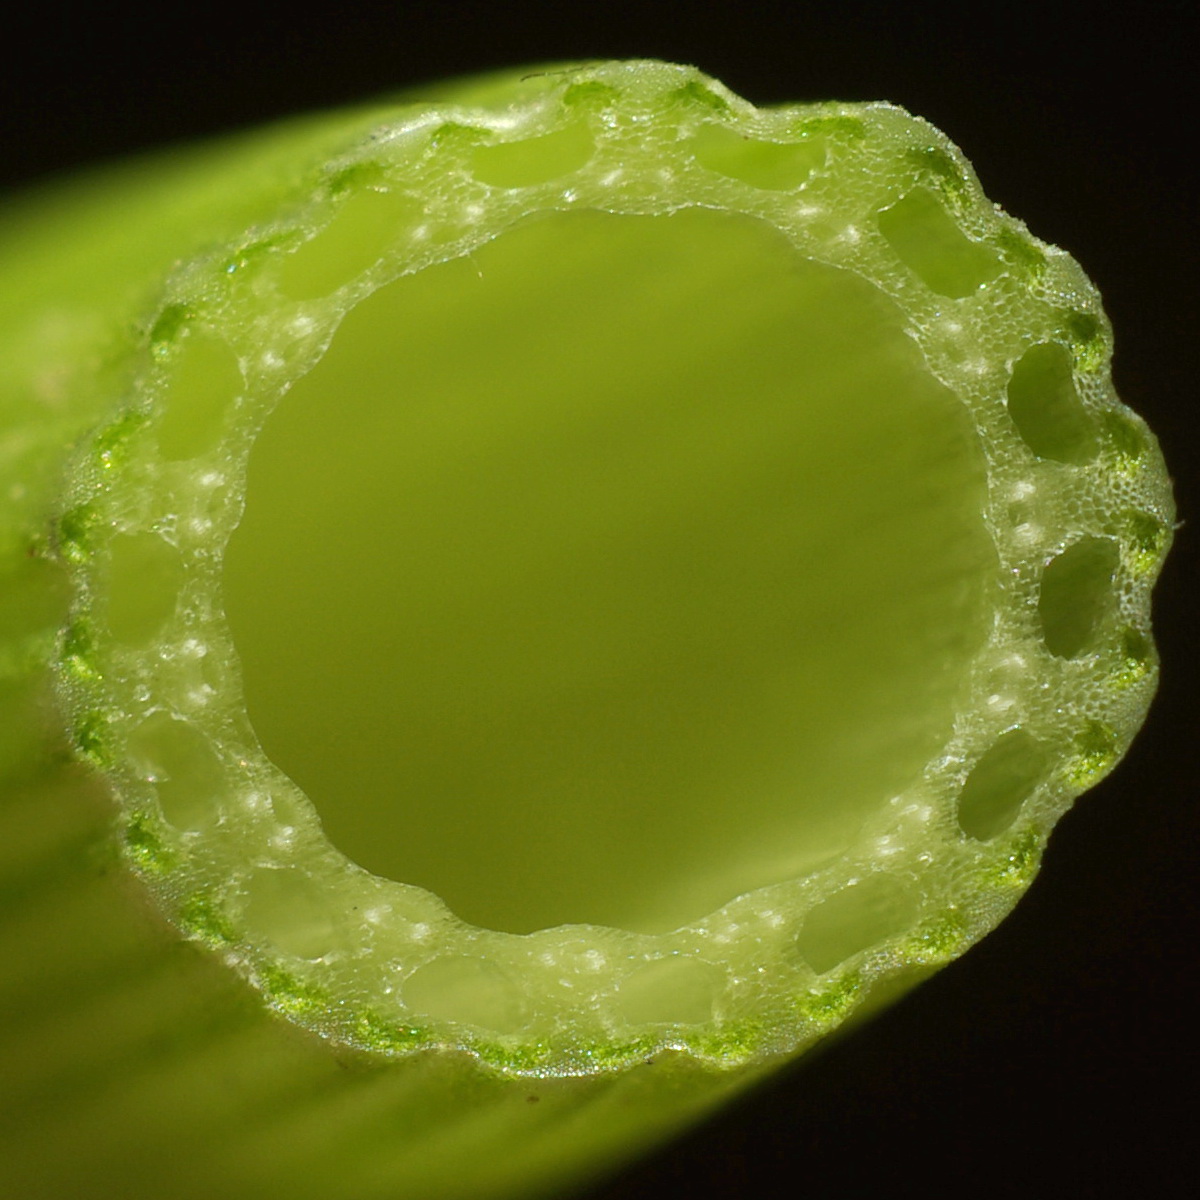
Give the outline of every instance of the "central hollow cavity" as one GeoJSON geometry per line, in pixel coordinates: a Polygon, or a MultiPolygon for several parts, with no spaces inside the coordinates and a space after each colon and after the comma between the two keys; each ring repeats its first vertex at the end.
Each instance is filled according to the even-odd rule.
{"type": "Polygon", "coordinates": [[[742,892],[795,877],[850,846],[866,818],[917,777],[948,736],[966,665],[985,634],[994,555],[983,521],[984,465],[967,411],[927,370],[897,308],[863,277],[802,258],[776,230],[754,219],[695,208],[659,218],[580,212],[531,218],[470,254],[385,285],[347,314],[323,360],[279,403],[251,450],[245,513],[225,555],[225,602],[243,669],[248,712],[265,753],[312,798],[332,843],[365,869],[437,892],[464,920],[513,933],[581,921],[656,933],[699,918],[742,892]]]}

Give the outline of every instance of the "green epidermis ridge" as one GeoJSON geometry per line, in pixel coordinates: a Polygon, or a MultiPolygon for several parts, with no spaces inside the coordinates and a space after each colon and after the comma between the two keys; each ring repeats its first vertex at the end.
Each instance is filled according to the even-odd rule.
{"type": "Polygon", "coordinates": [[[388,1055],[455,1046],[508,1073],[595,1074],[670,1048],[722,1066],[803,1048],[874,996],[956,956],[998,922],[1032,879],[1047,832],[1076,795],[1112,768],[1141,722],[1156,682],[1148,596],[1171,536],[1172,507],[1154,437],[1115,397],[1108,373],[1111,336],[1096,293],[1074,262],[987,202],[961,153],[929,125],[888,104],[829,104],[757,109],[689,67],[615,62],[486,81],[433,105],[411,104],[313,169],[290,210],[175,272],[150,320],[130,401],[100,428],[80,458],[53,539],[72,576],[76,602],[60,650],[60,677],[79,752],[109,775],[123,803],[128,855],[183,932],[221,951],[282,1014],[329,1037],[388,1055]],[[282,396],[322,360],[346,315],[394,279],[470,256],[538,212],[652,218],[687,210],[740,215],[786,239],[800,258],[864,279],[896,308],[927,370],[967,412],[985,474],[978,517],[989,547],[987,623],[964,671],[956,717],[925,769],[864,819],[853,842],[793,878],[754,888],[665,933],[577,923],[515,934],[469,925],[429,890],[369,873],[329,843],[310,799],[264,754],[246,717],[239,663],[221,597],[224,548],[242,515],[250,446],[282,396]]]}

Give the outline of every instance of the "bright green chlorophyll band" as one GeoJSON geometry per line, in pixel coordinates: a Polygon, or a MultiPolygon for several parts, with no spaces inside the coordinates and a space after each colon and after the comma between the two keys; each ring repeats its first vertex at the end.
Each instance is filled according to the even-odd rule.
{"type": "Polygon", "coordinates": [[[16,203],[0,248],[0,631],[1,848],[6,1062],[0,1169],[33,1195],[414,1197],[536,1195],[618,1162],[954,957],[994,926],[1028,886],[1050,828],[1076,795],[1112,768],[1144,716],[1155,682],[1148,596],[1171,536],[1172,502],[1155,439],[1112,393],[1109,324],[1078,266],[986,201],[962,155],[929,125],[885,103],[756,109],[693,69],[634,61],[470,80],[421,101],[310,120],[115,171],[16,203]]]}

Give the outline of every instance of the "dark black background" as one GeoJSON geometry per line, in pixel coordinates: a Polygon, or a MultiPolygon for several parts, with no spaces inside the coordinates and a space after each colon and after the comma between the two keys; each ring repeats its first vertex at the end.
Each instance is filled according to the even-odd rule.
{"type": "Polygon", "coordinates": [[[590,1200],[634,1200],[691,1195],[848,1197],[921,1191],[931,1195],[1177,1197],[1197,1191],[1197,949],[1198,935],[1195,685],[1197,673],[1195,513],[1200,512],[1195,376],[1197,247],[1194,186],[1197,30],[1189,4],[1156,4],[1117,17],[1065,6],[841,4],[732,5],[688,4],[353,6],[315,16],[205,6],[70,17],[57,6],[27,11],[32,32],[7,44],[0,98],[0,186],[12,186],[96,160],[463,72],[567,58],[656,57],[697,64],[755,103],[816,99],[890,99],[933,121],[966,151],[991,198],[1076,256],[1100,288],[1116,330],[1117,387],[1159,434],[1175,479],[1183,527],[1156,598],[1164,681],[1149,722],[1124,764],[1059,825],[1037,881],[1014,915],[979,947],[859,1033],[806,1060],[696,1131],[595,1190],[590,1200]]]}

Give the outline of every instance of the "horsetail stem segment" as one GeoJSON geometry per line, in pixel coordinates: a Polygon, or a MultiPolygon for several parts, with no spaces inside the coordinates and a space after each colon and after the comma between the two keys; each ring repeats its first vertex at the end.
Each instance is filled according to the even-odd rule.
{"type": "Polygon", "coordinates": [[[469,80],[429,98],[319,118],[125,168],[15,202],[1,247],[0,744],[7,1063],[3,1171],[36,1195],[171,1195],[522,1196],[562,1187],[631,1155],[967,948],[1001,919],[1031,881],[1048,831],[1078,793],[1111,770],[1143,719],[1156,679],[1148,596],[1171,538],[1172,500],[1155,439],[1111,390],[1109,323],[1078,265],[986,201],[963,155],[933,128],[887,103],[755,108],[690,67],[618,61],[469,80]]]}

